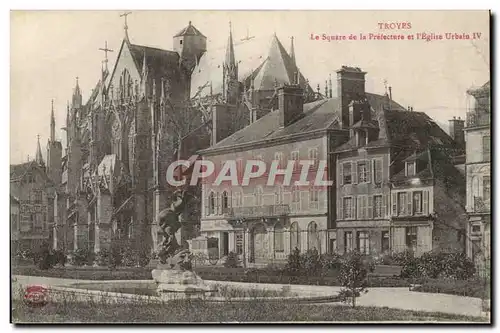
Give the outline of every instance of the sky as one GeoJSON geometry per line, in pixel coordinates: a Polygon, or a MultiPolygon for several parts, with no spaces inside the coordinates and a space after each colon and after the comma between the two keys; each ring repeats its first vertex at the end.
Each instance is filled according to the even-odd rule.
{"type": "MultiPolygon", "coordinates": [[[[404,106],[413,106],[414,110],[425,112],[444,127],[453,116],[465,118],[467,102],[466,89],[484,84],[489,78],[489,13],[485,11],[209,11],[134,11],[128,17],[129,35],[132,43],[172,50],[172,37],[190,22],[208,38],[208,49],[225,47],[231,20],[234,39],[238,40],[249,35],[257,38],[275,33],[288,50],[293,35],[298,67],[314,89],[319,83],[323,92],[325,79],[331,74],[335,83],[335,71],[343,65],[361,67],[366,73],[366,91],[383,94],[385,90],[384,81],[392,88],[393,99],[404,106]],[[334,41],[312,40],[311,35],[339,35],[379,33],[392,34],[415,34],[475,33],[482,33],[478,40],[403,40],[358,40],[334,41]],[[411,23],[411,29],[380,30],[378,23],[406,23],[411,23]]],[[[109,67],[113,67],[124,34],[122,12],[112,11],[12,11],[11,15],[10,108],[10,164],[20,163],[35,157],[37,135],[40,135],[43,155],[49,137],[51,102],[53,98],[56,121],[56,138],[65,142],[65,132],[59,129],[65,124],[67,102],[71,97],[77,76],[85,101],[98,80],[104,53],[98,49],[103,48],[106,40],[109,48],[114,50],[109,56],[109,67]]],[[[236,59],[247,56],[236,53],[236,59]]]]}

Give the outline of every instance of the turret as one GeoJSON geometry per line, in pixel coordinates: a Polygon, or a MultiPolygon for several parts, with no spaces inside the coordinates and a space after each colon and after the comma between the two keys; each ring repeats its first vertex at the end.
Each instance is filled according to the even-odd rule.
{"type": "Polygon", "coordinates": [[[174,51],[178,52],[180,57],[180,61],[189,74],[191,74],[193,70],[206,50],[206,37],[197,29],[191,24],[190,20],[187,27],[183,29],[173,37],[174,51]]]}
{"type": "Polygon", "coordinates": [[[81,108],[82,104],[82,96],[81,91],[79,86],[78,77],[76,79],[76,86],[75,86],[72,98],[72,106],[74,109],[78,109],[81,108]]]}
{"type": "Polygon", "coordinates": [[[37,139],[37,146],[36,151],[35,160],[39,165],[44,166],[44,162],[41,150],[40,141],[40,137],[38,134],[37,139]]]}

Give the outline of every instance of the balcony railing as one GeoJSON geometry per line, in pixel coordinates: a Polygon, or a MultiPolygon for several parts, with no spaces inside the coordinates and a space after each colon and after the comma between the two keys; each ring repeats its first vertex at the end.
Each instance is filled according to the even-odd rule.
{"type": "Polygon", "coordinates": [[[472,111],[467,113],[466,122],[466,127],[470,127],[481,126],[490,125],[491,121],[491,114],[483,111],[480,112],[476,111],[472,111]]]}
{"type": "Polygon", "coordinates": [[[289,205],[285,204],[280,204],[276,205],[253,206],[249,207],[235,207],[222,210],[224,215],[230,217],[264,217],[281,216],[286,215],[290,213],[290,209],[289,205]]]}
{"type": "Polygon", "coordinates": [[[490,199],[484,199],[480,197],[474,197],[474,212],[481,213],[486,213],[490,212],[490,203],[491,203],[490,199]]]}

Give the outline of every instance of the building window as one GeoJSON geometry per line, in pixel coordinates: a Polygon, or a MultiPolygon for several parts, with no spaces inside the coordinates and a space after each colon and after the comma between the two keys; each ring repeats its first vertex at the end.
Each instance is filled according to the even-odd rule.
{"type": "Polygon", "coordinates": [[[363,254],[369,254],[369,236],[368,232],[364,231],[360,231],[358,232],[357,233],[357,243],[359,252],[363,254]]]}
{"type": "Polygon", "coordinates": [[[407,202],[406,201],[407,197],[406,192],[399,192],[398,195],[398,215],[406,215],[407,202]]]}
{"type": "Polygon", "coordinates": [[[374,183],[377,184],[381,184],[382,182],[382,171],[383,173],[382,166],[382,160],[380,159],[375,159],[373,162],[373,167],[374,183]]]}
{"type": "Polygon", "coordinates": [[[299,166],[300,156],[299,151],[294,151],[292,152],[291,153],[291,160],[293,160],[294,161],[293,170],[295,172],[299,170],[299,166]]]}
{"type": "Polygon", "coordinates": [[[479,225],[472,225],[471,228],[471,233],[480,233],[481,231],[481,226],[479,225]]]}
{"type": "Polygon", "coordinates": [[[290,245],[291,251],[295,251],[293,250],[297,249],[300,251],[301,246],[300,243],[300,230],[297,222],[293,222],[290,229],[290,245]]]}
{"type": "Polygon", "coordinates": [[[377,195],[373,197],[374,203],[374,218],[381,218],[383,217],[382,212],[382,208],[383,204],[382,195],[377,195]]]}
{"type": "Polygon", "coordinates": [[[349,252],[353,250],[353,236],[351,231],[346,231],[344,234],[344,251],[345,253],[349,252]]]}
{"type": "Polygon", "coordinates": [[[292,202],[295,203],[299,203],[300,201],[300,191],[298,186],[294,186],[292,189],[292,202]]]}
{"type": "Polygon", "coordinates": [[[406,162],[406,176],[414,176],[415,174],[415,162],[406,162]]]}
{"type": "Polygon", "coordinates": [[[209,209],[208,214],[211,215],[215,214],[216,201],[214,192],[210,192],[209,197],[209,209]]]}
{"type": "Polygon", "coordinates": [[[276,187],[275,196],[275,204],[278,205],[283,204],[283,190],[282,186],[278,186],[276,187]]]}
{"type": "Polygon", "coordinates": [[[344,198],[343,199],[343,215],[345,219],[349,219],[354,218],[353,213],[353,204],[352,206],[353,198],[351,197],[346,197],[344,198]]]}
{"type": "Polygon", "coordinates": [[[343,182],[343,184],[352,184],[352,164],[349,162],[347,162],[342,164],[343,182]]]}
{"type": "Polygon", "coordinates": [[[381,238],[381,248],[382,252],[385,252],[390,250],[390,241],[389,232],[387,231],[382,231],[381,238]]]}
{"type": "Polygon", "coordinates": [[[358,162],[357,168],[358,166],[358,182],[360,183],[364,183],[369,182],[370,177],[370,173],[368,165],[369,164],[365,161],[361,162],[358,162]]]}
{"type": "Polygon", "coordinates": [[[276,161],[278,161],[278,166],[281,168],[283,168],[284,164],[284,156],[282,152],[275,152],[274,159],[276,161]]]}
{"type": "Polygon", "coordinates": [[[483,161],[490,161],[490,145],[491,141],[490,136],[483,136],[482,141],[483,159],[483,161]]]}
{"type": "Polygon", "coordinates": [[[281,223],[277,223],[274,227],[274,248],[275,252],[284,252],[284,231],[283,227],[281,223]]]}
{"type": "Polygon", "coordinates": [[[241,232],[236,232],[235,237],[235,242],[236,252],[239,256],[240,255],[243,253],[243,233],[241,232]]]}
{"type": "Polygon", "coordinates": [[[309,250],[316,249],[319,251],[319,239],[318,235],[317,224],[313,221],[314,222],[310,222],[310,223],[307,230],[308,240],[308,248],[309,250]]]}
{"type": "Polygon", "coordinates": [[[314,161],[314,165],[315,167],[318,163],[318,157],[319,157],[318,153],[318,149],[316,148],[311,148],[313,149],[309,149],[308,154],[309,160],[314,161]]]}
{"type": "Polygon", "coordinates": [[[406,227],[406,246],[409,251],[414,252],[417,250],[417,227],[406,227]]]}
{"type": "Polygon", "coordinates": [[[490,201],[490,193],[491,189],[490,187],[491,185],[490,176],[484,176],[483,179],[483,200],[486,201],[490,201]]]}
{"type": "Polygon", "coordinates": [[[417,192],[413,192],[413,215],[422,214],[423,210],[422,209],[422,191],[415,191],[417,192]]]}
{"type": "Polygon", "coordinates": [[[234,194],[234,206],[237,207],[241,207],[243,206],[242,199],[242,193],[239,191],[235,191],[234,194]]]}
{"type": "Polygon", "coordinates": [[[229,207],[230,205],[230,200],[228,192],[224,191],[222,194],[222,208],[225,212],[229,207]]]}
{"type": "Polygon", "coordinates": [[[37,204],[41,204],[42,202],[42,191],[37,189],[36,189],[32,191],[32,201],[37,204]]]}
{"type": "Polygon", "coordinates": [[[254,194],[255,196],[255,204],[256,206],[260,206],[262,205],[262,201],[263,189],[261,187],[257,187],[254,194]]]}
{"type": "Polygon", "coordinates": [[[367,201],[368,197],[364,195],[360,196],[358,196],[357,201],[358,207],[357,218],[360,219],[365,219],[368,217],[367,213],[368,203],[367,201]]]}
{"type": "Polygon", "coordinates": [[[309,193],[310,193],[310,209],[318,209],[319,199],[319,193],[318,189],[316,189],[312,188],[309,193]]]}

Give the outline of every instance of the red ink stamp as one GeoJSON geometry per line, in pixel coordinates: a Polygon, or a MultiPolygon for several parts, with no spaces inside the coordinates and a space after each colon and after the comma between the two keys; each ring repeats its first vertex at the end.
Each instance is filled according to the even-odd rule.
{"type": "Polygon", "coordinates": [[[31,306],[43,306],[47,304],[48,302],[48,289],[42,286],[35,285],[33,286],[28,286],[25,291],[24,298],[25,303],[31,306]]]}

